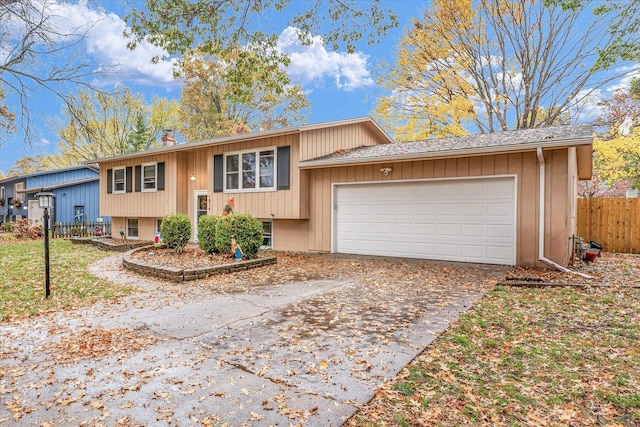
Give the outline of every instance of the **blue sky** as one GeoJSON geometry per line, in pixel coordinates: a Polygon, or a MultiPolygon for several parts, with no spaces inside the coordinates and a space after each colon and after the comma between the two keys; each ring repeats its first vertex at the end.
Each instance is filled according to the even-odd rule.
{"type": "MultiPolygon", "coordinates": [[[[271,30],[280,34],[281,49],[290,55],[292,61],[288,71],[293,83],[301,84],[308,96],[311,106],[307,123],[317,123],[371,115],[378,96],[384,94],[375,85],[377,65],[384,60],[393,63],[395,49],[406,26],[410,24],[411,17],[420,17],[432,2],[421,0],[383,0],[383,6],[393,8],[398,15],[400,27],[390,32],[381,43],[374,45],[360,44],[355,54],[349,55],[344,51],[335,52],[323,45],[322,39],[316,34],[312,46],[301,46],[292,30],[286,27],[287,16],[286,11],[269,23],[271,30]]],[[[115,74],[102,74],[93,81],[95,85],[111,88],[116,84],[129,87],[134,92],[143,93],[149,103],[155,95],[177,100],[181,93],[181,82],[172,78],[172,68],[169,63],[151,64],[150,58],[162,52],[152,46],[143,44],[133,52],[128,50],[122,33],[126,26],[122,18],[131,3],[141,4],[141,0],[113,0],[102,2],[64,2],[60,0],[39,0],[48,2],[58,9],[57,17],[63,27],[88,29],[82,45],[82,55],[99,69],[115,66],[115,74]]],[[[18,158],[54,152],[57,145],[56,126],[50,122],[60,116],[61,107],[59,101],[52,97],[42,94],[29,100],[31,106],[37,114],[33,116],[32,127],[37,130],[34,144],[25,144],[23,134],[10,135],[0,140],[0,171],[5,173],[18,158]]],[[[592,106],[584,110],[590,114],[597,114],[595,104],[600,96],[605,97],[621,82],[617,81],[595,94],[592,106]]],[[[19,111],[16,100],[8,98],[10,106],[19,111]]],[[[362,4],[366,7],[367,1],[363,0],[362,4]]]]}
{"type": "MultiPolygon", "coordinates": [[[[372,46],[362,43],[355,54],[350,55],[343,51],[335,52],[324,46],[320,37],[316,35],[312,46],[301,46],[292,30],[286,27],[287,14],[282,14],[282,22],[271,22],[273,31],[280,33],[282,49],[291,55],[292,63],[288,70],[293,83],[302,84],[311,105],[307,123],[316,123],[366,116],[371,114],[380,91],[375,88],[375,67],[382,59],[393,60],[393,53],[404,28],[412,16],[420,16],[430,2],[418,0],[388,0],[384,3],[399,14],[400,28],[391,31],[382,43],[372,46]]],[[[85,57],[99,68],[105,68],[112,64],[118,64],[115,73],[101,76],[92,83],[108,88],[118,84],[131,88],[133,92],[143,93],[149,103],[155,95],[171,99],[179,99],[181,92],[181,82],[173,78],[171,65],[167,63],[151,64],[150,58],[160,52],[152,46],[143,44],[133,52],[126,49],[126,42],[121,35],[126,26],[122,18],[128,9],[124,0],[101,2],[101,10],[93,2],[69,3],[54,0],[60,9],[59,15],[67,18],[69,27],[91,27],[84,43],[85,57]]],[[[60,102],[52,96],[43,94],[36,99],[30,99],[30,104],[37,114],[32,116],[32,125],[36,130],[36,140],[31,145],[24,143],[24,135],[20,133],[6,137],[0,143],[0,169],[4,174],[19,158],[54,152],[57,145],[57,135],[50,121],[62,116],[60,102]]],[[[14,108],[18,107],[17,100],[8,97],[9,105],[14,108]]]]}

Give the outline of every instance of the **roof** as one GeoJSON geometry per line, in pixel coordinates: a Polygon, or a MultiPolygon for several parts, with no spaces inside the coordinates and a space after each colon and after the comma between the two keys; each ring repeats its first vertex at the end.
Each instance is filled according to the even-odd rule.
{"type": "Polygon", "coordinates": [[[291,134],[298,134],[319,129],[358,124],[364,124],[374,131],[384,141],[389,143],[393,142],[392,138],[370,117],[364,117],[353,119],[320,123],[309,125],[304,125],[296,127],[290,127],[250,133],[235,135],[221,138],[209,139],[190,143],[180,144],[143,151],[125,154],[93,160],[91,163],[97,163],[109,161],[127,159],[150,155],[190,150],[201,147],[216,145],[228,144],[238,142],[255,140],[270,137],[276,137],[291,134]]]}
{"type": "MultiPolygon", "coordinates": [[[[99,171],[99,167],[89,164],[75,166],[59,169],[47,170],[34,172],[32,173],[21,175],[17,175],[0,179],[0,183],[12,181],[30,177],[47,175],[57,173],[70,171],[84,169],[88,169],[97,172],[99,171]]],[[[93,161],[89,163],[94,163],[93,161]]]]}
{"type": "Polygon", "coordinates": [[[312,168],[339,165],[425,158],[437,158],[486,154],[502,152],[530,150],[538,148],[584,145],[591,144],[593,140],[593,126],[589,123],[584,124],[567,125],[470,135],[458,137],[452,137],[368,146],[363,146],[348,150],[340,150],[331,154],[298,163],[301,168],[312,168]]]}
{"type": "Polygon", "coordinates": [[[77,185],[99,181],[99,176],[93,176],[95,177],[90,177],[79,179],[49,184],[47,185],[30,188],[25,189],[24,192],[29,193],[36,193],[42,191],[47,191],[65,187],[69,187],[77,185]]]}

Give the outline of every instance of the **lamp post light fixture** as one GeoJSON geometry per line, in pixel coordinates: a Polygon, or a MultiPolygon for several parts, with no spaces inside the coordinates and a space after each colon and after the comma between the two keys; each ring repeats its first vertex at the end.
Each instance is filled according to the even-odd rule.
{"type": "Polygon", "coordinates": [[[49,250],[49,209],[53,208],[53,203],[54,193],[41,191],[35,195],[38,199],[39,203],[39,207],[44,209],[44,215],[43,219],[44,225],[45,257],[45,295],[47,299],[50,295],[50,273],[49,250]]]}

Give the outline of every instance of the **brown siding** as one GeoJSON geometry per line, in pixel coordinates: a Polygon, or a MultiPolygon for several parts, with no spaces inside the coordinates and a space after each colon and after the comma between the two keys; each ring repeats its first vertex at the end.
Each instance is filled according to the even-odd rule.
{"type": "Polygon", "coordinates": [[[168,154],[145,156],[134,159],[110,162],[105,162],[100,165],[100,215],[115,217],[158,217],[176,212],[176,177],[178,173],[178,168],[176,162],[177,153],[166,153],[168,154]],[[135,175],[135,166],[150,162],[165,162],[165,190],[154,192],[133,192],[122,194],[107,194],[107,170],[117,167],[132,167],[135,175]]]}
{"type": "Polygon", "coordinates": [[[308,215],[308,192],[306,180],[301,178],[300,172],[296,160],[299,156],[299,147],[297,134],[277,137],[260,139],[249,143],[243,142],[221,146],[208,147],[207,151],[203,156],[208,163],[200,166],[209,171],[209,177],[213,176],[213,155],[264,147],[290,146],[291,164],[290,189],[264,192],[235,192],[214,193],[212,178],[208,182],[206,187],[199,187],[199,189],[208,189],[211,199],[212,214],[220,214],[229,197],[234,197],[235,212],[242,213],[251,213],[255,218],[268,219],[272,217],[279,219],[305,219],[308,215]]]}
{"type": "MultiPolygon", "coordinates": [[[[538,192],[539,172],[536,152],[530,152],[439,160],[429,160],[383,164],[394,169],[386,178],[380,170],[383,165],[352,166],[309,170],[310,192],[315,196],[310,199],[309,250],[331,251],[331,242],[332,184],[338,183],[397,180],[443,178],[504,175],[516,175],[517,192],[516,245],[516,264],[528,266],[541,265],[538,261],[538,222],[539,200],[538,192]]],[[[546,208],[548,218],[545,255],[557,262],[566,264],[569,227],[567,220],[567,176],[568,158],[566,149],[545,151],[547,181],[546,208]]]]}
{"type": "Polygon", "coordinates": [[[366,145],[376,145],[381,143],[374,132],[364,123],[355,124],[318,129],[306,131],[301,135],[299,157],[295,158],[301,161],[307,160],[323,156],[334,152],[338,150],[348,149],[366,145]]]}
{"type": "Polygon", "coordinates": [[[273,220],[273,249],[283,251],[306,251],[308,248],[307,233],[309,229],[308,220],[273,220]]]}

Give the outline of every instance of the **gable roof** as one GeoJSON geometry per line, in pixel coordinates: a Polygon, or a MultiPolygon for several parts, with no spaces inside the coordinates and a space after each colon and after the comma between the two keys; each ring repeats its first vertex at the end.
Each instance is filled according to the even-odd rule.
{"type": "Polygon", "coordinates": [[[470,135],[458,137],[451,137],[369,146],[363,146],[349,150],[340,150],[331,154],[313,159],[299,162],[300,168],[314,168],[352,164],[451,157],[490,154],[502,152],[531,150],[539,148],[571,146],[592,144],[593,138],[593,127],[591,123],[583,124],[567,125],[470,135]]]}
{"type": "Polygon", "coordinates": [[[309,125],[304,125],[242,134],[219,138],[209,139],[195,142],[179,144],[142,151],[93,160],[89,163],[96,163],[108,161],[128,159],[142,156],[190,150],[201,147],[256,140],[264,138],[282,136],[290,134],[299,134],[305,132],[321,129],[358,124],[363,124],[373,131],[383,143],[389,143],[393,142],[392,138],[370,117],[360,118],[320,123],[309,125]]]}

